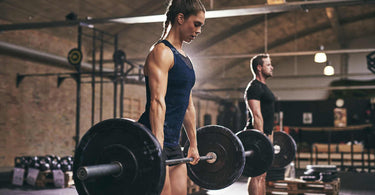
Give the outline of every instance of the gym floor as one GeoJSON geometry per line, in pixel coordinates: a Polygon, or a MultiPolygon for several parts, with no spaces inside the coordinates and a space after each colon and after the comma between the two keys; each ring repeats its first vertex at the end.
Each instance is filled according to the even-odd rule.
{"type": "MultiPolygon", "coordinates": [[[[362,173],[344,172],[339,172],[338,176],[341,180],[340,195],[371,195],[375,194],[375,186],[373,185],[375,180],[375,174],[362,173]]],[[[0,195],[76,195],[78,194],[73,187],[61,189],[53,189],[35,190],[31,188],[20,188],[8,185],[0,185],[0,195]]],[[[241,177],[239,180],[230,186],[224,189],[218,190],[211,190],[194,193],[191,195],[247,195],[247,178],[241,177]]],[[[297,176],[304,171],[302,170],[297,171],[297,176]]]]}

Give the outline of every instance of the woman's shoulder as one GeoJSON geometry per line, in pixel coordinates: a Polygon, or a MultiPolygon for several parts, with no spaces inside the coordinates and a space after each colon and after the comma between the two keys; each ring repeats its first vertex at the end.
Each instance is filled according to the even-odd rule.
{"type": "Polygon", "coordinates": [[[170,48],[166,45],[159,41],[160,42],[158,42],[154,45],[153,46],[150,51],[150,54],[165,55],[173,55],[173,54],[170,48]]]}
{"type": "Polygon", "coordinates": [[[174,64],[173,63],[174,60],[172,51],[166,45],[162,44],[158,43],[160,44],[155,44],[154,46],[149,53],[146,60],[146,64],[165,65],[169,67],[174,64]]]}

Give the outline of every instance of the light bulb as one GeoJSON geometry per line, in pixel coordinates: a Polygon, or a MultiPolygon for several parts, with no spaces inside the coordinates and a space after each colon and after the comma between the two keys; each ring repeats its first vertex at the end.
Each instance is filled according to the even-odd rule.
{"type": "Polygon", "coordinates": [[[315,54],[314,61],[317,63],[323,63],[327,61],[327,57],[325,53],[323,52],[319,52],[315,54]]]}
{"type": "Polygon", "coordinates": [[[335,75],[334,74],[334,70],[333,66],[329,65],[327,65],[326,67],[325,65],[324,71],[324,75],[329,76],[335,75]]]}

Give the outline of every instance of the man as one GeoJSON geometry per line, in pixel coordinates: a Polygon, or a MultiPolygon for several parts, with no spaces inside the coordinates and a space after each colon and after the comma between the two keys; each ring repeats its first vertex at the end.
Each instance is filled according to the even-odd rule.
{"type": "MultiPolygon", "coordinates": [[[[254,77],[249,83],[246,89],[245,94],[245,101],[249,112],[248,117],[248,121],[246,125],[246,129],[256,129],[262,132],[271,140],[273,135],[272,133],[273,127],[274,113],[275,105],[274,107],[275,99],[273,94],[266,84],[266,80],[273,75],[273,67],[271,63],[271,60],[268,54],[260,54],[253,57],[250,62],[250,68],[252,72],[254,77]]],[[[248,193],[252,195],[262,195],[266,194],[266,190],[265,183],[266,173],[256,177],[249,178],[248,185],[248,193]]]]}

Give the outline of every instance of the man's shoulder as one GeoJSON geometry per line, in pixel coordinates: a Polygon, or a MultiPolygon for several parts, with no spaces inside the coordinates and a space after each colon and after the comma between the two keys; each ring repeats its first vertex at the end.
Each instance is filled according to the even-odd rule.
{"type": "Polygon", "coordinates": [[[263,86],[264,84],[259,81],[260,80],[255,79],[251,81],[250,81],[248,85],[249,87],[247,88],[258,88],[263,86]]]}
{"type": "Polygon", "coordinates": [[[261,82],[255,79],[251,81],[250,81],[246,90],[246,92],[248,96],[252,94],[253,94],[256,95],[254,94],[260,95],[262,94],[264,90],[261,82]]]}

